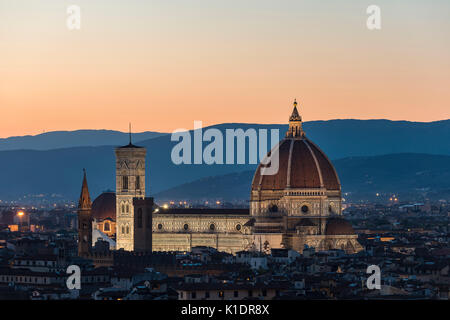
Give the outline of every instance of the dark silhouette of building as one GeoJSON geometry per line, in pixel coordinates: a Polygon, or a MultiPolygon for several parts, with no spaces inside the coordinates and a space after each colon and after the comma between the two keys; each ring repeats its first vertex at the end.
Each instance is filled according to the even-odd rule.
{"type": "Polygon", "coordinates": [[[90,253],[92,245],[92,219],[91,210],[92,206],[87,183],[86,172],[84,169],[84,174],[82,186],[81,193],[78,205],[78,255],[81,257],[85,257],[90,253]]]}

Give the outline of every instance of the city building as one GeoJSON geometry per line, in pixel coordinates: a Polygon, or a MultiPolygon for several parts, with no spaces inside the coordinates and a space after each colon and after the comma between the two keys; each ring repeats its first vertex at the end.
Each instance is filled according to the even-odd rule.
{"type": "Polygon", "coordinates": [[[182,208],[169,208],[153,206],[152,200],[147,201],[141,211],[135,209],[135,204],[145,199],[145,148],[133,145],[131,139],[128,145],[116,148],[116,194],[104,193],[94,201],[95,207],[94,227],[110,236],[117,239],[116,249],[123,249],[129,251],[148,249],[148,243],[151,242],[153,251],[188,251],[197,246],[206,246],[230,253],[248,250],[268,252],[272,249],[292,249],[301,253],[305,246],[314,247],[318,250],[341,249],[349,253],[354,253],[362,250],[351,224],[342,218],[341,187],[337,172],[329,159],[306,135],[302,127],[302,120],[295,100],[293,111],[289,119],[289,128],[285,136],[267,156],[279,154],[279,170],[273,175],[264,175],[264,165],[260,164],[255,172],[250,193],[250,209],[182,208]],[[147,224],[151,220],[151,227],[147,224]],[[144,240],[147,244],[142,246],[144,240]],[[137,243],[141,245],[138,250],[137,243]]]}

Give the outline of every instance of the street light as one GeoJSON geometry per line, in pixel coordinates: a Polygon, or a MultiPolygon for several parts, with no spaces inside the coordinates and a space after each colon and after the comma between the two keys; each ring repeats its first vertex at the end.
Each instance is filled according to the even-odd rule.
{"type": "Polygon", "coordinates": [[[22,218],[24,215],[25,214],[24,211],[20,211],[18,212],[17,213],[17,214],[19,218],[19,231],[21,231],[22,227],[22,218]]]}

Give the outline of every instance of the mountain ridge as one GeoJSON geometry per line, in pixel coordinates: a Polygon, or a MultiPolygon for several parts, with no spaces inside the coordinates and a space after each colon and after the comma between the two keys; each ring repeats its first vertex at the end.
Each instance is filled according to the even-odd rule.
{"type": "MultiPolygon", "coordinates": [[[[129,133],[119,131],[102,129],[96,130],[92,129],[82,129],[70,131],[53,131],[34,135],[14,136],[6,138],[0,138],[0,151],[19,150],[36,150],[43,151],[64,148],[87,146],[93,146],[114,145],[121,142],[124,144],[129,140],[129,133]]],[[[137,133],[131,133],[135,141],[147,140],[164,135],[167,133],[149,131],[137,133]]]]}
{"type": "MultiPolygon", "coordinates": [[[[113,145],[68,147],[48,150],[16,150],[0,151],[0,199],[36,194],[57,194],[75,200],[79,193],[83,168],[87,168],[89,188],[93,196],[107,189],[115,189],[115,169],[114,146],[128,144],[128,134],[124,133],[121,141],[114,141],[113,145]]],[[[370,120],[337,120],[333,121],[305,122],[304,127],[307,136],[324,151],[331,160],[353,157],[373,156],[409,152],[450,156],[450,121],[442,121],[438,123],[417,123],[370,120]]],[[[255,170],[257,164],[211,165],[175,165],[171,158],[171,150],[178,142],[171,141],[170,133],[139,141],[133,136],[133,143],[147,148],[147,168],[146,177],[148,194],[155,194],[174,187],[206,177],[224,175],[229,173],[255,170]]],[[[203,128],[216,128],[223,132],[228,128],[277,129],[281,130],[279,138],[283,138],[288,125],[275,125],[222,124],[203,128]]],[[[192,130],[188,132],[192,135],[192,130]]]]}
{"type": "MultiPolygon", "coordinates": [[[[435,197],[450,195],[450,156],[409,153],[399,153],[365,157],[349,157],[337,160],[333,162],[340,178],[343,192],[354,199],[376,199],[376,193],[383,194],[395,194],[400,195],[404,198],[414,199],[427,196],[435,197]]],[[[244,201],[249,199],[254,171],[250,170],[223,175],[207,177],[183,184],[158,193],[154,195],[157,201],[182,200],[191,200],[195,201],[217,199],[228,201],[244,201]]]]}
{"type": "MultiPolygon", "coordinates": [[[[100,129],[81,129],[72,131],[66,130],[52,131],[34,135],[14,136],[4,138],[0,138],[0,151],[13,150],[47,150],[72,147],[85,146],[94,146],[117,145],[128,143],[129,133],[114,130],[100,129]],[[85,139],[76,143],[67,140],[67,136],[72,136],[76,139],[75,135],[80,135],[80,139],[85,139]],[[46,138],[50,139],[50,141],[38,141],[46,138]],[[51,139],[55,139],[59,141],[52,143],[51,139]],[[89,137],[89,142],[85,142],[88,135],[89,137]]],[[[420,129],[428,129],[430,126],[440,130],[442,126],[448,135],[450,132],[450,119],[427,122],[418,122],[403,120],[373,119],[331,119],[329,120],[323,120],[305,121],[304,126],[306,131],[310,126],[314,130],[318,127],[337,126],[341,123],[348,124],[378,124],[392,126],[399,126],[420,127],[420,129]]],[[[216,124],[204,127],[203,130],[210,128],[235,127],[250,127],[277,128],[283,131],[287,129],[287,124],[267,124],[247,123],[232,122],[216,124]]],[[[150,131],[146,131],[132,134],[133,143],[145,142],[148,140],[166,135],[171,135],[169,133],[150,131]]],[[[281,132],[281,136],[285,132],[281,132]]]]}

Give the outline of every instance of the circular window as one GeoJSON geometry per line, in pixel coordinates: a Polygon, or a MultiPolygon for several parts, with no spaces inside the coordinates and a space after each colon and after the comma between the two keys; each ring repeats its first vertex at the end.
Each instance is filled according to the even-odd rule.
{"type": "Polygon", "coordinates": [[[184,224],[184,228],[183,226],[184,230],[188,230],[189,228],[188,224],[184,224]]]}
{"type": "Polygon", "coordinates": [[[309,209],[307,205],[303,205],[301,208],[301,210],[303,213],[307,213],[309,210],[309,209]]]}
{"type": "Polygon", "coordinates": [[[160,230],[161,230],[163,226],[161,225],[163,224],[158,224],[157,228],[160,230]]]}
{"type": "Polygon", "coordinates": [[[239,224],[236,225],[236,230],[239,231],[241,230],[241,225],[239,224]]]}
{"type": "Polygon", "coordinates": [[[215,229],[215,225],[214,224],[210,224],[209,230],[210,229],[212,231],[216,230],[215,229]]]}

